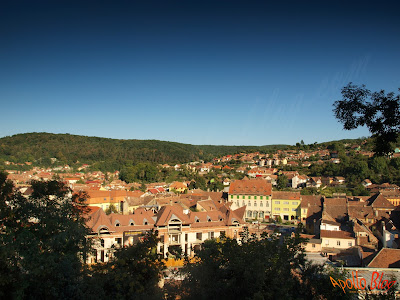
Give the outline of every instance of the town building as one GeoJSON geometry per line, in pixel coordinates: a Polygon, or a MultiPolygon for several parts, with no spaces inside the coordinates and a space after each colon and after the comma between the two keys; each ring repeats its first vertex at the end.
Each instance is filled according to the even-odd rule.
{"type": "Polygon", "coordinates": [[[272,184],[263,179],[244,179],[242,180],[237,180],[232,182],[229,189],[229,194],[228,201],[232,203],[231,209],[236,209],[241,207],[245,207],[245,219],[253,219],[262,220],[269,219],[271,215],[271,210],[272,184]]]}
{"type": "Polygon", "coordinates": [[[95,253],[87,258],[89,263],[102,262],[108,261],[113,255],[116,248],[136,243],[144,233],[149,232],[153,230],[157,232],[160,240],[157,246],[157,251],[165,257],[172,257],[178,251],[192,257],[200,248],[203,242],[208,239],[217,238],[223,235],[231,238],[238,239],[246,223],[243,221],[244,209],[231,210],[227,205],[216,202],[213,210],[207,211],[195,212],[183,209],[183,207],[177,204],[164,206],[156,213],[151,210],[147,210],[143,208],[136,209],[133,214],[124,215],[118,214],[114,214],[106,215],[104,211],[99,207],[90,207],[87,217],[87,225],[92,231],[87,237],[93,241],[95,253]]]}
{"type": "Polygon", "coordinates": [[[280,217],[284,221],[289,221],[300,220],[301,214],[301,197],[300,192],[272,191],[272,217],[276,219],[280,217]]]}

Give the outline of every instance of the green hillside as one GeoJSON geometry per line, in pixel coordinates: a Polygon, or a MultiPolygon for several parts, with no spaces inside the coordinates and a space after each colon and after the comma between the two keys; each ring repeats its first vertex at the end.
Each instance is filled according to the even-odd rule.
{"type": "Polygon", "coordinates": [[[289,147],[284,145],[262,146],[228,146],[194,145],[154,140],[124,140],[82,136],[66,134],[36,133],[26,133],[5,137],[0,139],[0,161],[9,161],[17,163],[22,163],[27,161],[34,162],[34,165],[46,166],[51,164],[50,158],[57,158],[57,164],[66,163],[72,165],[78,162],[81,163],[93,164],[93,167],[101,170],[117,170],[126,165],[135,164],[141,162],[164,163],[173,164],[201,160],[211,160],[213,157],[228,154],[255,151],[265,152],[289,147]]]}

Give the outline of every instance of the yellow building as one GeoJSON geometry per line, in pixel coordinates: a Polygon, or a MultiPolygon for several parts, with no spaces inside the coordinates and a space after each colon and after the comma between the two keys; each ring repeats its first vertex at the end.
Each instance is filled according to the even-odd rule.
{"type": "Polygon", "coordinates": [[[301,201],[300,192],[273,191],[272,192],[272,214],[273,218],[281,217],[282,221],[288,221],[299,220],[301,215],[301,206],[300,208],[301,201]]]}
{"type": "Polygon", "coordinates": [[[169,186],[169,190],[172,191],[176,191],[180,193],[184,193],[188,188],[186,184],[187,183],[179,182],[174,182],[169,186]]]}

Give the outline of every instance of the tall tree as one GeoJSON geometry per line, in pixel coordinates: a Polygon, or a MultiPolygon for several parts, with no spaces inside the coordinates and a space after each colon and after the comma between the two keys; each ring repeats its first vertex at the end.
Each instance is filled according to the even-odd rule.
{"type": "Polygon", "coordinates": [[[343,124],[345,130],[351,130],[361,126],[366,126],[371,133],[375,138],[375,144],[374,151],[379,155],[385,155],[394,151],[394,145],[399,137],[400,127],[400,94],[396,95],[392,92],[386,94],[384,90],[377,92],[372,92],[367,89],[365,85],[357,86],[350,83],[342,89],[342,100],[335,101],[333,110],[336,118],[343,124]]]}
{"type": "Polygon", "coordinates": [[[0,279],[0,298],[39,299],[52,299],[61,298],[78,299],[82,297],[83,264],[88,248],[86,240],[87,229],[83,215],[83,207],[84,195],[71,196],[69,189],[62,183],[56,181],[42,182],[32,182],[33,193],[27,199],[15,190],[11,182],[7,181],[5,173],[0,173],[0,279]]]}

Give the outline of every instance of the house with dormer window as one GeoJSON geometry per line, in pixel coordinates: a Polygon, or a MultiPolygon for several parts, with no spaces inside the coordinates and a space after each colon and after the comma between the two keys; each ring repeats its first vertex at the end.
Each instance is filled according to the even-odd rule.
{"type": "Polygon", "coordinates": [[[101,208],[90,208],[86,224],[93,231],[86,237],[92,240],[96,251],[93,255],[89,255],[87,263],[106,262],[111,258],[116,248],[137,243],[140,239],[142,234],[156,229],[160,240],[157,246],[157,251],[165,257],[169,257],[173,258],[177,250],[189,256],[192,256],[200,249],[203,242],[208,239],[217,238],[223,235],[237,239],[242,231],[242,227],[246,224],[243,220],[244,208],[233,210],[224,204],[214,205],[215,209],[207,211],[195,212],[183,209],[183,207],[177,204],[163,206],[156,214],[151,210],[147,210],[143,208],[136,209],[133,214],[124,215],[120,214],[111,214],[107,216],[101,208]]]}

